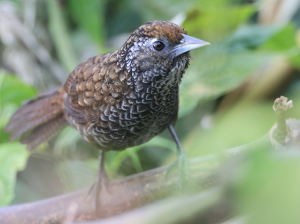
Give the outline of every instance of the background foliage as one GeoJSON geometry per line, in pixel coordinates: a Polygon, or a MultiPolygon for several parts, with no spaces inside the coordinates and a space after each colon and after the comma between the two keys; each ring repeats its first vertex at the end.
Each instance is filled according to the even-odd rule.
{"type": "MultiPolygon", "coordinates": [[[[300,22],[300,2],[289,0],[261,0],[257,1],[245,0],[178,0],[174,1],[144,0],[49,0],[45,1],[37,0],[0,0],[0,199],[0,206],[37,200],[90,186],[94,180],[97,163],[98,150],[82,140],[78,132],[69,127],[64,130],[54,139],[40,146],[37,150],[30,154],[17,141],[9,142],[9,135],[2,131],[12,113],[21,105],[21,101],[33,97],[39,92],[63,84],[69,74],[76,65],[90,57],[119,48],[137,27],[150,20],[168,20],[184,26],[190,35],[209,41],[212,45],[192,51],[193,58],[180,86],[180,104],[179,119],[175,128],[189,158],[220,152],[226,149],[248,143],[263,136],[275,122],[275,116],[272,110],[272,105],[275,98],[283,94],[294,100],[295,108],[289,112],[291,117],[299,118],[300,100],[299,84],[300,54],[299,26],[300,22]]],[[[298,210],[300,201],[299,186],[299,155],[292,158],[273,157],[267,153],[254,152],[248,159],[248,167],[237,182],[235,189],[237,213],[252,214],[249,223],[299,223],[298,210]]],[[[108,152],[105,166],[111,178],[117,178],[170,163],[174,158],[175,144],[167,131],[147,143],[121,152],[108,152]]]]}

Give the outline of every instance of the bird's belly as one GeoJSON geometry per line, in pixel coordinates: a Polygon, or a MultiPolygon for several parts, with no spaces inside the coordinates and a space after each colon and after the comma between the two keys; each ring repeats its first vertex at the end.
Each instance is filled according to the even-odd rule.
{"type": "Polygon", "coordinates": [[[120,110],[114,115],[114,113],[108,114],[105,119],[102,113],[102,120],[96,124],[92,124],[84,131],[85,139],[97,146],[103,150],[122,150],[126,148],[142,144],[148,141],[160,133],[167,128],[177,114],[177,103],[175,99],[160,99],[149,103],[147,106],[135,104],[130,105],[126,110],[120,110]]]}

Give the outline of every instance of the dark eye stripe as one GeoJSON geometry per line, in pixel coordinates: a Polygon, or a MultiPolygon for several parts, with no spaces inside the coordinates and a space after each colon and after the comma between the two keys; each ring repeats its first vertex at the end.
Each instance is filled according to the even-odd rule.
{"type": "Polygon", "coordinates": [[[164,49],[165,45],[164,43],[160,41],[157,41],[153,43],[153,48],[158,51],[160,51],[164,49]]]}

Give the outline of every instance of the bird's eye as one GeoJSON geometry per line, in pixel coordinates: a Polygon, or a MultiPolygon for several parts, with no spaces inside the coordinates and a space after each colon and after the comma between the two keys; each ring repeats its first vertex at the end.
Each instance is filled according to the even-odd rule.
{"type": "Polygon", "coordinates": [[[158,51],[160,51],[164,49],[165,45],[164,43],[160,41],[157,41],[153,43],[153,48],[158,51]]]}

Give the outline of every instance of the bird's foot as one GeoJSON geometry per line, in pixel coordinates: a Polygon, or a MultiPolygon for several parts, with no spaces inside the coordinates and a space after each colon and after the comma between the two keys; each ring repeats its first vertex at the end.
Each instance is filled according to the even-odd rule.
{"type": "Polygon", "coordinates": [[[181,152],[177,157],[176,159],[170,166],[167,170],[165,176],[166,181],[168,179],[170,174],[174,169],[177,170],[178,174],[178,187],[181,192],[185,187],[185,185],[189,176],[188,163],[189,161],[186,155],[183,150],[180,150],[181,152]]]}
{"type": "Polygon", "coordinates": [[[86,200],[92,197],[93,201],[93,205],[95,213],[97,214],[97,211],[99,211],[101,201],[99,197],[102,191],[103,191],[108,194],[111,194],[110,187],[110,181],[107,175],[102,175],[98,177],[97,176],[96,182],[89,188],[88,193],[87,193],[85,198],[86,200]]]}

